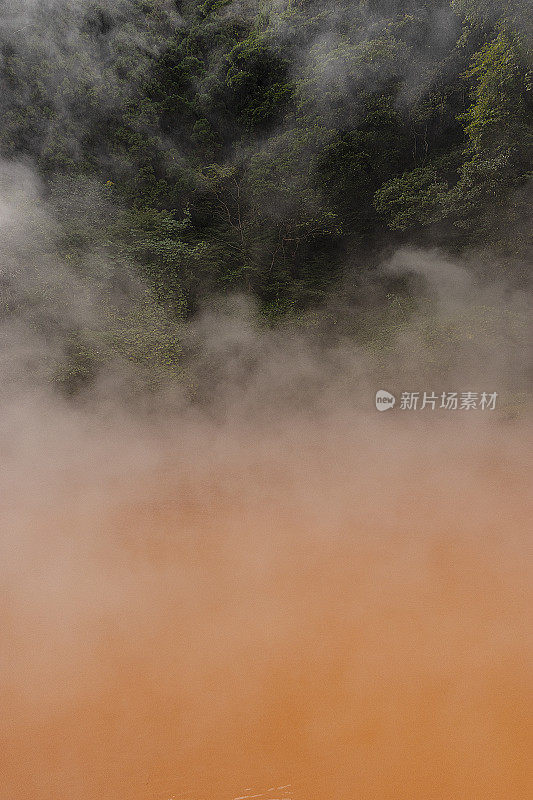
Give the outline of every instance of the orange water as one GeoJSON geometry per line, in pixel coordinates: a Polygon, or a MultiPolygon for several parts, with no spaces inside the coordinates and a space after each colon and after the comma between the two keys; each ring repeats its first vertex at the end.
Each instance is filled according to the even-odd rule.
{"type": "Polygon", "coordinates": [[[232,798],[256,795],[328,800],[525,800],[533,796],[533,720],[530,460],[524,433],[359,432],[341,427],[284,437],[221,435],[168,445],[144,468],[89,459],[74,470],[38,469],[24,490],[11,487],[4,497],[2,633],[1,797],[7,800],[148,800],[232,798]]]}

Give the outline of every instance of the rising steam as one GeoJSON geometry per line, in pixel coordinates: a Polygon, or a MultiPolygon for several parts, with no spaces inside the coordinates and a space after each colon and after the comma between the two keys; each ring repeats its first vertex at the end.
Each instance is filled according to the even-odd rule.
{"type": "MultiPolygon", "coordinates": [[[[55,193],[46,194],[30,163],[0,163],[0,338],[0,569],[2,632],[0,636],[0,799],[8,800],[230,800],[241,797],[345,800],[525,800],[533,795],[531,464],[531,420],[525,397],[530,377],[529,297],[503,281],[499,268],[473,253],[468,263],[433,250],[402,248],[379,264],[380,276],[407,275],[417,290],[412,305],[391,294],[388,317],[349,305],[350,274],[322,315],[304,314],[274,329],[259,325],[257,311],[249,297],[211,298],[188,324],[166,315],[120,254],[90,250],[88,256],[72,264],[62,243],[64,217],[97,226],[119,214],[116,205],[89,181],[55,193]],[[377,391],[491,391],[500,398],[495,412],[375,412],[374,397],[377,391]],[[73,392],[68,364],[91,346],[90,382],[73,392]],[[157,386],[149,384],[143,358],[161,355],[157,386]],[[122,339],[143,336],[136,358],[122,339]]],[[[61,49],[65,38],[52,23],[59,6],[78,55],[71,78],[95,97],[95,118],[80,113],[76,95],[51,91],[67,74],[66,60],[57,57],[45,91],[59,104],[72,158],[101,113],[130,102],[164,31],[183,24],[172,3],[164,2],[148,26],[136,3],[116,3],[109,24],[135,15],[131,25],[119,26],[101,54],[83,33],[81,3],[7,3],[0,32],[15,47],[27,36],[26,58],[34,64],[46,47],[61,49]],[[137,75],[124,75],[116,66],[125,48],[139,54],[137,75]],[[41,38],[40,6],[54,36],[41,38]]],[[[341,56],[328,75],[312,72],[325,34],[319,30],[297,64],[320,81],[351,91],[341,56]]],[[[441,29],[429,13],[437,49],[452,22],[436,13],[441,29]]],[[[413,67],[405,64],[404,95],[414,91],[413,67]]],[[[231,3],[226,13],[245,14],[247,3],[231,3]]],[[[43,123],[41,157],[52,134],[43,123]]],[[[366,13],[367,25],[381,24],[366,13]]]]}
{"type": "MultiPolygon", "coordinates": [[[[44,800],[146,800],[185,796],[232,798],[290,784],[295,797],[323,798],[519,800],[531,793],[531,573],[527,497],[529,424],[495,415],[377,415],[369,406],[383,376],[406,388],[415,347],[419,366],[424,354],[421,321],[416,315],[383,358],[339,344],[319,347],[312,332],[261,333],[254,325],[253,310],[241,301],[206,311],[191,332],[197,396],[169,411],[169,393],[128,409],[119,399],[108,376],[94,394],[74,404],[48,388],[46,364],[62,355],[59,317],[66,331],[81,320],[99,329],[98,295],[51,259],[51,221],[39,206],[32,181],[18,180],[18,189],[4,190],[2,224],[13,262],[6,258],[3,275],[8,300],[16,289],[26,313],[3,316],[1,571],[3,588],[2,683],[2,798],[44,800]]],[[[520,347],[499,317],[492,317],[492,353],[461,345],[443,379],[458,389],[508,387],[524,369],[520,347]]],[[[473,285],[460,266],[447,264],[436,254],[401,253],[388,269],[407,259],[414,272],[425,275],[443,320],[472,308],[473,285]]],[[[525,299],[508,296],[511,319],[525,299]]],[[[481,296],[502,299],[501,286],[481,296]]],[[[428,358],[427,380],[437,374],[428,358]]]]}

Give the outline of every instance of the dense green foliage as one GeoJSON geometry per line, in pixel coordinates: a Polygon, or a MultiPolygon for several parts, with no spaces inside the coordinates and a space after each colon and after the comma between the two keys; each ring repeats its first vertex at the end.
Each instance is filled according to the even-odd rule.
{"type": "Polygon", "coordinates": [[[321,304],[347,271],[370,274],[385,253],[400,244],[435,244],[454,253],[485,247],[510,264],[524,264],[530,252],[528,223],[533,148],[531,38],[527,0],[497,3],[486,0],[338,0],[330,5],[313,0],[237,4],[224,0],[175,3],[174,9],[156,0],[131,0],[125,13],[106,11],[107,3],[87,3],[72,49],[51,46],[34,30],[5,41],[2,50],[2,115],[0,151],[5,159],[32,159],[54,197],[57,187],[71,181],[73,205],[77,189],[87,181],[108,201],[110,213],[101,224],[84,229],[73,214],[64,214],[66,251],[103,247],[110,257],[134,264],[164,307],[179,318],[194,311],[204,295],[239,290],[254,294],[268,319],[321,304]],[[134,40],[136,27],[143,32],[139,47],[130,47],[134,40]]]}

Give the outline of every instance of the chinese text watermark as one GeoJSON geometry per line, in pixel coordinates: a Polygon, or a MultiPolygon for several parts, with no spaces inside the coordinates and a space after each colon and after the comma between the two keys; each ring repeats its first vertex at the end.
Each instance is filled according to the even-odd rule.
{"type": "MultiPolygon", "coordinates": [[[[402,392],[398,406],[400,411],[434,411],[438,410],[451,411],[494,411],[497,405],[498,393],[465,391],[466,392],[447,392],[437,393],[433,391],[417,392],[402,392]]],[[[397,402],[396,397],[387,391],[381,390],[376,393],[375,401],[377,410],[381,412],[393,409],[397,402]]]]}

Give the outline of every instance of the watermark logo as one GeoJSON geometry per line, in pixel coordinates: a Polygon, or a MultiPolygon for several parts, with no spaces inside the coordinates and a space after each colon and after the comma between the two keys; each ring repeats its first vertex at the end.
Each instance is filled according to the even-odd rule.
{"type": "MultiPolygon", "coordinates": [[[[467,391],[463,392],[448,392],[438,393],[426,391],[422,392],[402,392],[398,406],[400,411],[434,411],[439,410],[448,411],[473,411],[490,412],[496,409],[498,397],[497,393],[467,391]]],[[[381,412],[393,409],[396,404],[396,397],[383,389],[376,393],[375,401],[377,410],[381,412]]]]}
{"type": "Polygon", "coordinates": [[[384,390],[379,390],[376,394],[375,402],[377,410],[381,412],[387,411],[393,409],[395,405],[396,401],[395,396],[384,390]]]}

